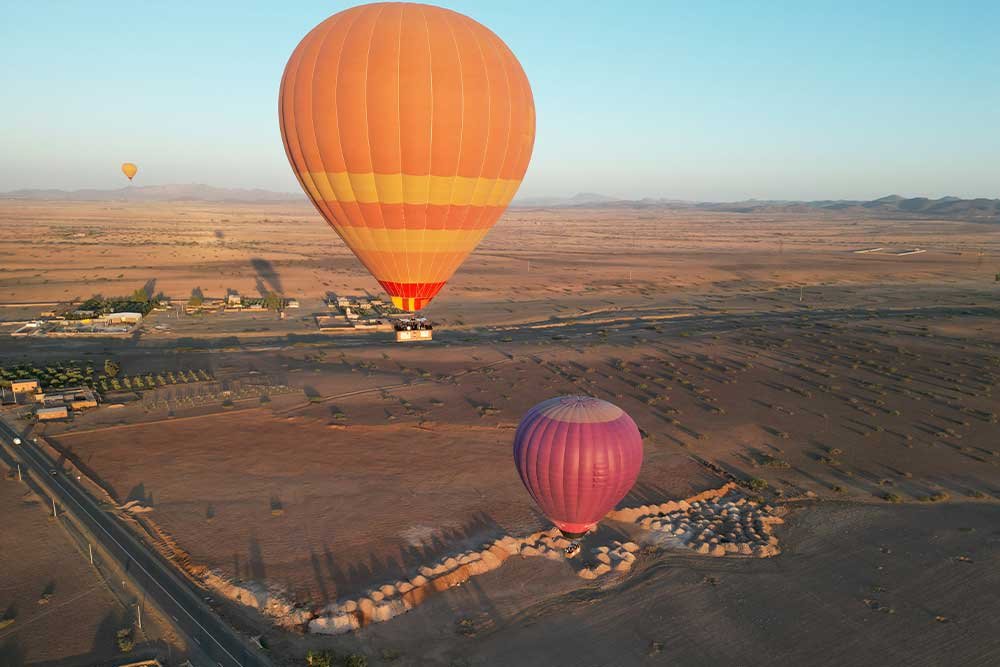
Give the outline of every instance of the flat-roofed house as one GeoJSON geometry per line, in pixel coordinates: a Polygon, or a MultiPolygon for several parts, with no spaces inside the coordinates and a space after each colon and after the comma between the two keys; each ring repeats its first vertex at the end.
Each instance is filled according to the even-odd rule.
{"type": "Polygon", "coordinates": [[[37,393],[39,390],[39,383],[37,379],[21,379],[11,381],[11,390],[15,395],[20,394],[37,393]]]}
{"type": "Polygon", "coordinates": [[[46,407],[57,407],[61,405],[68,407],[73,410],[80,410],[97,407],[98,403],[96,395],[93,390],[87,387],[71,387],[36,395],[36,399],[46,407]]]}
{"type": "Polygon", "coordinates": [[[58,419],[66,419],[69,415],[67,406],[59,406],[57,407],[41,407],[37,409],[36,413],[39,420],[44,421],[58,419]]]}

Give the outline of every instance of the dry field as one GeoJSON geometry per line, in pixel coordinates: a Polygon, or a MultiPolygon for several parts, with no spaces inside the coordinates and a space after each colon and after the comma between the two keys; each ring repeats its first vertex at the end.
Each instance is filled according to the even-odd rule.
{"type": "MultiPolygon", "coordinates": [[[[133,624],[133,618],[94,571],[64,531],[47,513],[47,507],[22,484],[12,477],[0,480],[0,504],[3,508],[3,528],[0,535],[0,665],[16,667],[23,665],[92,665],[122,657],[114,640],[117,631],[133,624]]],[[[147,633],[139,642],[160,636],[153,621],[147,621],[147,633]]],[[[0,468],[6,473],[7,467],[0,463],[0,468]]]]}
{"type": "MultiPolygon", "coordinates": [[[[866,220],[821,213],[814,216],[740,214],[648,209],[575,210],[513,209],[506,215],[427,311],[435,320],[456,328],[517,323],[600,308],[641,306],[699,308],[732,305],[773,290],[813,285],[884,286],[912,283],[988,290],[1000,265],[1000,226],[926,220],[866,220]],[[892,249],[925,248],[925,254],[902,257],[853,254],[854,250],[880,246],[892,249]]],[[[8,308],[12,304],[59,302],[78,297],[127,294],[144,285],[182,301],[197,287],[209,296],[224,296],[228,287],[249,295],[272,289],[317,304],[326,292],[359,292],[379,288],[308,204],[250,204],[87,202],[40,202],[0,200],[0,224],[6,231],[0,242],[0,302],[14,315],[29,315],[32,309],[8,308]]]]}
{"type": "MultiPolygon", "coordinates": [[[[229,578],[270,582],[310,609],[411,572],[422,564],[503,534],[526,534],[544,527],[512,467],[509,446],[518,418],[531,404],[560,393],[586,393],[609,399],[632,414],[646,435],[644,470],[627,506],[684,497],[733,479],[793,511],[782,556],[770,560],[712,559],[667,551],[644,552],[640,567],[613,585],[584,583],[559,562],[516,559],[407,615],[338,640],[301,639],[273,630],[270,636],[286,657],[301,654],[307,644],[402,652],[404,664],[499,664],[527,651],[523,664],[597,664],[765,662],[771,645],[795,663],[858,664],[879,644],[926,665],[958,649],[965,664],[988,664],[989,603],[976,581],[996,560],[994,525],[1000,488],[997,382],[1000,378],[1000,226],[967,223],[631,210],[512,210],[427,311],[438,324],[433,344],[406,347],[373,337],[325,338],[310,325],[325,290],[359,292],[376,286],[313,212],[295,205],[0,203],[0,217],[15,234],[0,240],[0,302],[24,304],[131,291],[148,282],[178,300],[198,286],[208,295],[274,289],[302,300],[302,311],[281,323],[271,316],[152,317],[138,337],[123,341],[4,340],[0,361],[116,358],[128,374],[187,368],[210,368],[214,383],[158,390],[124,406],[38,429],[119,501],[138,500],[153,510],[144,516],[171,536],[195,565],[217,569],[229,578]],[[928,249],[924,254],[897,257],[852,251],[873,246],[928,249]],[[921,558],[887,560],[889,583],[878,581],[881,553],[872,544],[921,558]],[[923,573],[941,568],[936,588],[921,590],[923,573]],[[797,622],[810,641],[793,641],[790,629],[797,622]],[[578,626],[588,628],[586,643],[571,640],[578,626]],[[975,551],[974,564],[947,559],[975,551]],[[729,637],[705,650],[705,636],[729,637]]],[[[36,306],[5,307],[0,319],[26,317],[36,306]]],[[[261,626],[251,615],[233,621],[261,626]]]]}

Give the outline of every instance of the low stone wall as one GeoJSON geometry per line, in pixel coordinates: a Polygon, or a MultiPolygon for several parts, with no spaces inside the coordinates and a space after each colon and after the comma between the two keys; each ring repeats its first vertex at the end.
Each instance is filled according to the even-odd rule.
{"type": "MultiPolygon", "coordinates": [[[[416,607],[433,594],[463,583],[472,577],[497,569],[511,556],[541,557],[562,561],[567,559],[563,550],[571,544],[555,527],[521,538],[508,535],[484,545],[481,549],[461,553],[420,568],[413,578],[385,584],[356,599],[342,600],[324,607],[308,623],[309,632],[324,634],[339,634],[352,631],[369,624],[387,621],[416,607]]],[[[717,556],[734,555],[765,557],[778,554],[777,539],[771,533],[771,526],[782,521],[769,506],[760,506],[744,497],[735,484],[728,483],[719,488],[706,491],[684,500],[624,509],[610,513],[607,518],[621,522],[634,523],[647,530],[667,533],[698,553],[717,556]]],[[[575,570],[581,578],[591,580],[613,572],[623,573],[630,570],[640,548],[637,543],[616,541],[592,549],[588,555],[577,554],[572,560],[580,566],[575,570]]]]}
{"type": "MultiPolygon", "coordinates": [[[[218,593],[255,609],[273,619],[277,625],[288,628],[307,627],[309,632],[320,634],[343,634],[373,623],[385,622],[418,606],[432,595],[463,583],[473,577],[495,570],[511,557],[539,557],[566,562],[565,548],[571,544],[555,527],[523,537],[503,536],[476,549],[449,556],[419,568],[409,579],[386,582],[355,598],[338,600],[318,610],[309,610],[294,605],[280,588],[256,582],[233,582],[214,572],[202,572],[200,578],[205,585],[218,593]]],[[[758,504],[745,497],[737,485],[730,482],[718,488],[703,492],[684,500],[627,508],[611,512],[606,517],[615,521],[634,524],[650,533],[650,539],[642,541],[655,548],[663,548],[671,543],[686,546],[696,553],[714,556],[768,557],[781,553],[772,527],[783,522],[771,506],[758,504]],[[656,539],[658,533],[668,540],[656,539]]],[[[574,556],[568,561],[582,579],[593,580],[612,573],[626,573],[633,567],[640,544],[615,540],[574,556]]]]}

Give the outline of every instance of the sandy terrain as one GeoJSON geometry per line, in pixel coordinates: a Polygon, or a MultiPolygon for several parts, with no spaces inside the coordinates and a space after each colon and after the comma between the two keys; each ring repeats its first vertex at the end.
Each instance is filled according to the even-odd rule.
{"type": "MultiPolygon", "coordinates": [[[[12,667],[23,665],[90,665],[120,657],[115,641],[116,631],[133,625],[133,616],[112,593],[64,531],[47,513],[47,508],[14,477],[0,480],[0,504],[3,508],[4,528],[0,534],[0,605],[3,609],[0,632],[0,664],[12,667]]],[[[147,619],[146,633],[137,636],[139,643],[147,642],[139,651],[166,645],[158,640],[162,636],[151,619],[147,619]]],[[[0,469],[7,474],[8,468],[0,462],[0,469]]]]}
{"type": "Polygon", "coordinates": [[[999,585],[997,530],[1000,513],[995,505],[906,506],[898,507],[830,503],[801,509],[788,521],[782,556],[771,559],[705,559],[683,554],[643,554],[631,574],[616,586],[597,585],[581,588],[557,562],[522,560],[430,600],[418,611],[370,628],[357,646],[402,656],[397,664],[456,665],[712,665],[725,664],[892,665],[993,665],[1000,657],[994,638],[999,630],[994,597],[983,592],[999,585]]]}
{"type": "MultiPolygon", "coordinates": [[[[438,325],[431,345],[399,346],[380,336],[335,338],[318,334],[311,320],[327,290],[358,292],[376,285],[311,211],[296,205],[1,203],[0,216],[16,231],[0,241],[0,319],[16,321],[72,295],[128,293],[146,283],[181,301],[197,286],[209,295],[274,289],[303,302],[284,322],[271,315],[152,316],[137,337],[116,341],[4,339],[0,361],[116,358],[126,374],[209,368],[214,382],[162,389],[39,431],[117,499],[153,508],[141,516],[172,540],[187,566],[211,568],[230,581],[270,583],[307,609],[320,609],[506,535],[525,536],[548,527],[529,502],[510,461],[510,441],[519,416],[537,401],[562,393],[587,393],[611,400],[632,414],[645,434],[645,463],[639,482],[622,507],[674,501],[733,480],[768,504],[795,508],[775,559],[709,558],[638,522],[609,527],[597,542],[632,540],[645,547],[629,572],[587,581],[564,561],[516,557],[398,618],[329,640],[273,630],[267,635],[289,661],[310,646],[399,651],[408,664],[550,664],[764,663],[777,650],[792,663],[859,664],[880,644],[917,664],[936,664],[953,650],[969,664],[987,664],[991,617],[977,580],[996,557],[991,530],[1000,489],[996,385],[1000,376],[1000,226],[968,223],[632,210],[512,210],[427,312],[438,325]],[[913,551],[914,560],[895,559],[885,585],[872,579],[881,552],[869,553],[875,535],[894,553],[913,551]],[[878,246],[928,249],[919,255],[855,254],[855,250],[878,246]],[[953,567],[946,550],[979,552],[953,567]],[[941,577],[928,589],[920,580],[937,566],[941,577]],[[580,626],[588,629],[582,643],[569,638],[580,626]],[[868,589],[883,585],[897,601],[868,589]]],[[[233,623],[265,629],[268,620],[230,608],[233,623]]],[[[680,517],[653,517],[674,531],[680,517]]]]}
{"type": "MultiPolygon", "coordinates": [[[[435,320],[452,326],[500,324],[612,306],[643,305],[697,307],[715,306],[773,289],[826,284],[882,286],[916,280],[929,284],[989,288],[1000,263],[1000,226],[985,224],[923,220],[868,220],[830,214],[808,217],[786,214],[736,214],[648,209],[576,210],[513,209],[506,215],[427,311],[435,320]],[[854,254],[854,250],[882,246],[893,249],[923,247],[927,253],[902,257],[854,254]]],[[[223,296],[228,287],[250,295],[267,289],[308,300],[303,309],[315,307],[327,290],[357,292],[379,288],[340,241],[307,204],[253,204],[85,202],[39,202],[0,200],[0,223],[8,232],[0,242],[0,302],[7,304],[60,301],[94,294],[127,294],[148,283],[153,290],[184,301],[197,286],[210,296],[223,296]]],[[[10,308],[7,317],[30,314],[10,308]]]]}

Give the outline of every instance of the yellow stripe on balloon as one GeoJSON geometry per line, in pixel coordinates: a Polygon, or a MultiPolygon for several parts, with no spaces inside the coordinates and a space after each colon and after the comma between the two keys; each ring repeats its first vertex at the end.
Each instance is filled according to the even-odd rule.
{"type": "Polygon", "coordinates": [[[364,233],[358,234],[352,240],[352,247],[357,251],[384,251],[388,248],[395,248],[407,252],[453,252],[470,251],[485,235],[488,230],[484,229],[459,230],[411,229],[397,229],[367,228],[364,233]]]}
{"type": "Polygon", "coordinates": [[[331,172],[309,172],[309,178],[302,179],[312,197],[318,200],[368,204],[389,204],[475,206],[507,206],[520,185],[520,179],[481,178],[426,175],[331,172]]]}
{"type": "Polygon", "coordinates": [[[448,253],[434,252],[415,252],[399,253],[361,250],[356,253],[359,258],[366,266],[379,268],[370,270],[378,280],[400,283],[435,283],[448,281],[457,267],[456,258],[463,259],[469,251],[448,253]]]}

